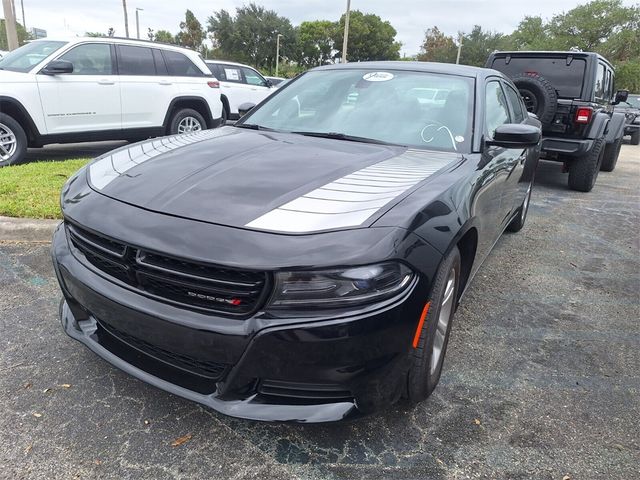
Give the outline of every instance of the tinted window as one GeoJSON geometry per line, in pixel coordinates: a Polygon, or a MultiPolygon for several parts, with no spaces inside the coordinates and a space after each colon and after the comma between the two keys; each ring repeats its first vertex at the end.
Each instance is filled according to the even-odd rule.
{"type": "Polygon", "coordinates": [[[499,57],[494,59],[492,67],[504,73],[510,77],[522,73],[536,73],[542,76],[551,82],[558,92],[559,96],[565,98],[580,98],[582,91],[582,86],[586,64],[585,60],[581,58],[574,58],[567,66],[567,58],[543,58],[521,57],[512,57],[508,63],[504,57],[499,57]]]}
{"type": "Polygon", "coordinates": [[[146,47],[130,46],[121,45],[117,47],[118,49],[118,70],[120,75],[145,75],[152,76],[156,75],[155,63],[151,49],[146,47]]]}
{"type": "Polygon", "coordinates": [[[211,72],[218,80],[222,80],[224,78],[220,78],[222,77],[220,65],[216,64],[208,63],[206,65],[211,72]]]}
{"type": "Polygon", "coordinates": [[[109,75],[113,74],[113,69],[111,53],[111,48],[109,44],[97,43],[95,44],[83,44],[71,49],[59,58],[59,60],[65,60],[71,62],[74,68],[72,75],[109,75]]]}
{"type": "Polygon", "coordinates": [[[157,49],[152,49],[154,61],[155,61],[156,71],[158,75],[167,75],[168,71],[163,57],[161,51],[157,49]]]}
{"type": "Polygon", "coordinates": [[[509,103],[512,107],[512,111],[514,115],[513,122],[518,123],[524,121],[528,114],[525,112],[521,97],[519,93],[509,85],[505,84],[505,90],[509,103]]]}
{"type": "Polygon", "coordinates": [[[505,96],[499,82],[495,81],[487,83],[486,92],[485,131],[492,138],[496,128],[500,125],[505,124],[510,122],[510,119],[507,104],[505,96]]]}
{"type": "Polygon", "coordinates": [[[181,53],[167,50],[164,50],[163,53],[169,74],[173,76],[204,76],[203,72],[198,69],[189,58],[181,53]]]}
{"type": "Polygon", "coordinates": [[[598,63],[594,93],[595,97],[601,99],[605,97],[605,69],[604,64],[598,63]]]}
{"type": "Polygon", "coordinates": [[[221,65],[222,77],[218,80],[222,80],[230,82],[243,83],[241,71],[239,67],[231,65],[221,65]]]}
{"type": "Polygon", "coordinates": [[[265,86],[266,84],[264,78],[255,71],[249,68],[243,67],[242,71],[244,75],[246,83],[250,85],[265,86]]]}

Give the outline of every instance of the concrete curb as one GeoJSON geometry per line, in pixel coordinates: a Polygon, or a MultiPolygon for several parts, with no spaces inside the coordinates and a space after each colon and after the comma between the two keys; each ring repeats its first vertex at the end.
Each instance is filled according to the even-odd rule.
{"type": "Polygon", "coordinates": [[[52,220],[32,219],[16,218],[0,216],[0,241],[11,241],[30,242],[47,243],[51,241],[53,231],[60,222],[60,220],[52,220]]]}

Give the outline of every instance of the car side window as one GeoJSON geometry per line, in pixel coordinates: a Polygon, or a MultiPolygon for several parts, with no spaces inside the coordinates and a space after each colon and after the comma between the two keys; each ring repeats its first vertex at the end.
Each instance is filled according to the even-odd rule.
{"type": "Polygon", "coordinates": [[[111,46],[106,43],[95,43],[93,44],[84,44],[74,47],[57,59],[71,62],[74,68],[71,75],[113,75],[113,66],[111,52],[111,46]]]}
{"type": "Polygon", "coordinates": [[[507,98],[512,108],[513,116],[513,123],[520,123],[524,121],[527,116],[521,96],[515,89],[508,84],[505,83],[504,86],[507,98]]]}
{"type": "Polygon", "coordinates": [[[167,50],[163,50],[163,54],[168,70],[170,76],[204,76],[205,74],[186,56],[178,52],[167,50]]]}
{"type": "Polygon", "coordinates": [[[118,71],[120,75],[133,75],[156,76],[156,71],[155,63],[151,48],[126,45],[117,45],[118,61],[118,71]]]}
{"type": "Polygon", "coordinates": [[[612,72],[608,67],[606,71],[605,92],[606,90],[605,98],[610,101],[612,101],[614,95],[613,91],[612,72]]]}
{"type": "Polygon", "coordinates": [[[158,75],[168,75],[167,67],[161,51],[158,49],[152,49],[153,56],[155,63],[156,71],[158,75]]]}
{"type": "Polygon", "coordinates": [[[605,95],[605,68],[602,63],[598,63],[594,93],[595,98],[599,99],[603,99],[605,95]]]}
{"type": "Polygon", "coordinates": [[[498,81],[491,81],[487,83],[485,97],[485,132],[492,139],[496,128],[500,125],[510,123],[510,116],[505,95],[498,81]]]}
{"type": "Polygon", "coordinates": [[[243,83],[242,75],[241,70],[239,67],[231,65],[222,65],[222,69],[224,72],[225,81],[239,83],[243,83]]]}
{"type": "Polygon", "coordinates": [[[243,72],[246,83],[250,85],[262,86],[266,86],[266,81],[262,76],[252,69],[244,67],[241,68],[242,72],[243,72]]]}

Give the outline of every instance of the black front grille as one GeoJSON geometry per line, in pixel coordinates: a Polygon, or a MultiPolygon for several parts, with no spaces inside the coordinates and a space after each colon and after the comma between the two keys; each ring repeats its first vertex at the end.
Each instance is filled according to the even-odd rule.
{"type": "Polygon", "coordinates": [[[335,384],[316,384],[270,380],[266,379],[261,381],[258,388],[258,392],[265,397],[276,397],[280,399],[284,398],[293,403],[311,404],[328,403],[343,401],[353,401],[353,395],[350,391],[339,385],[335,384]]]}
{"type": "Polygon", "coordinates": [[[266,272],[259,272],[226,268],[179,259],[140,249],[102,236],[67,222],[66,226],[70,240],[91,265],[108,275],[135,288],[141,292],[163,301],[201,311],[214,312],[240,316],[248,316],[260,307],[268,292],[268,278],[266,272]]]}
{"type": "Polygon", "coordinates": [[[99,321],[99,326],[108,333],[141,352],[174,366],[215,381],[221,379],[229,366],[226,364],[195,359],[193,357],[172,352],[152,344],[137,337],[131,335],[103,322],[99,321]]]}

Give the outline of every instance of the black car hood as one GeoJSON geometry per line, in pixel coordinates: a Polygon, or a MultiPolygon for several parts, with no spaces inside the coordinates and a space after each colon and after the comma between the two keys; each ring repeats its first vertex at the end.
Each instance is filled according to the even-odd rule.
{"type": "Polygon", "coordinates": [[[232,126],[180,136],[159,138],[121,148],[99,158],[88,167],[88,178],[93,189],[114,199],[152,211],[195,220],[242,228],[299,233],[368,226],[385,211],[403,198],[434,173],[460,158],[457,154],[408,149],[404,147],[379,145],[309,137],[299,135],[246,130],[232,126]]]}

